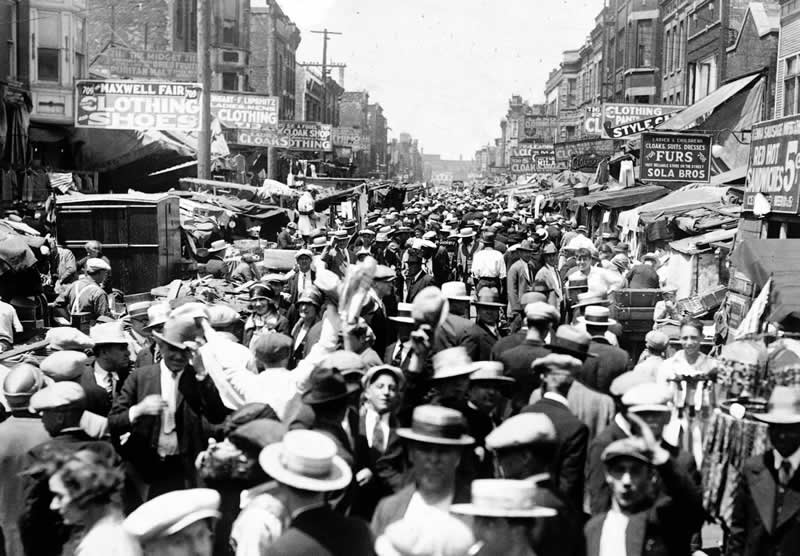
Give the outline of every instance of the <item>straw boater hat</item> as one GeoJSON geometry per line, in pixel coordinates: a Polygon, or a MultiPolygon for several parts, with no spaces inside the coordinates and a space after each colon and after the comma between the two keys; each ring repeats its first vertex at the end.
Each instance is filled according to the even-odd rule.
{"type": "Polygon", "coordinates": [[[609,309],[606,307],[591,305],[585,308],[584,315],[578,318],[578,322],[582,324],[596,326],[603,326],[608,327],[616,324],[617,321],[609,317],[610,313],[609,309]]]}
{"type": "Polygon", "coordinates": [[[447,298],[451,300],[471,302],[471,297],[467,295],[466,286],[463,282],[457,281],[450,281],[442,284],[441,289],[443,295],[447,298]]]}
{"type": "Polygon", "coordinates": [[[470,374],[475,371],[475,366],[468,354],[466,350],[462,345],[442,350],[434,354],[433,359],[433,374],[430,380],[441,380],[470,374]]]}
{"type": "Polygon", "coordinates": [[[146,317],[149,308],[152,304],[152,301],[141,301],[130,304],[127,308],[127,312],[128,316],[132,319],[146,317]]]}
{"type": "Polygon", "coordinates": [[[431,444],[454,446],[466,446],[474,444],[474,439],[465,433],[467,429],[465,419],[459,411],[445,407],[429,405],[422,405],[415,408],[412,415],[412,424],[410,428],[398,428],[397,435],[407,440],[431,444]]]}
{"type": "Polygon", "coordinates": [[[472,303],[478,307],[482,306],[500,308],[505,306],[504,304],[499,302],[499,293],[496,287],[483,287],[478,293],[478,298],[472,303]]]}
{"type": "Polygon", "coordinates": [[[536,484],[527,480],[497,479],[482,479],[473,481],[471,487],[471,503],[453,504],[450,508],[451,513],[474,516],[504,518],[536,518],[553,517],[558,513],[555,509],[542,507],[535,504],[536,484]]]}
{"type": "Polygon", "coordinates": [[[762,413],[754,414],[753,417],[758,420],[770,424],[779,425],[800,424],[800,390],[798,387],[776,386],[773,390],[766,407],[766,413],[762,413]]]}
{"type": "Polygon", "coordinates": [[[315,250],[319,250],[323,249],[328,246],[328,242],[326,236],[316,236],[312,241],[309,247],[312,251],[315,250]]]}
{"type": "Polygon", "coordinates": [[[334,441],[322,433],[310,430],[290,430],[284,437],[282,442],[266,446],[259,455],[259,462],[264,471],[275,481],[298,489],[315,492],[328,492],[341,490],[347,487],[352,479],[352,473],[347,463],[340,457],[336,455],[337,450],[334,441]]]}
{"type": "Polygon", "coordinates": [[[306,256],[313,259],[313,253],[310,249],[304,248],[299,250],[298,250],[295,255],[295,259],[297,260],[298,258],[302,256],[306,256]]]}
{"type": "Polygon", "coordinates": [[[196,488],[169,492],[156,497],[144,503],[131,513],[125,520],[123,524],[124,529],[141,543],[147,543],[151,540],[170,536],[203,519],[219,517],[220,495],[216,490],[205,488],[196,488]]]}
{"type": "Polygon", "coordinates": [[[97,324],[90,329],[90,337],[95,346],[105,344],[128,344],[128,339],[124,333],[121,321],[113,321],[115,322],[101,323],[97,324]]]}
{"type": "Polygon", "coordinates": [[[460,229],[458,235],[459,238],[471,238],[475,237],[476,233],[472,227],[466,227],[460,229]]]}
{"type": "Polygon", "coordinates": [[[578,302],[573,305],[573,309],[591,306],[603,306],[611,304],[609,300],[599,295],[586,292],[588,293],[584,293],[578,294],[578,302]]]}

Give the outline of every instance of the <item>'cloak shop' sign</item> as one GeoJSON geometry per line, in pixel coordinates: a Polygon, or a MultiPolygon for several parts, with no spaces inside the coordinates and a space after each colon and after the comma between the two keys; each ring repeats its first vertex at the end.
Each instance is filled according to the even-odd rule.
{"type": "Polygon", "coordinates": [[[642,133],[642,140],[640,166],[640,178],[645,181],[668,182],[710,182],[711,149],[711,135],[672,133],[642,133]]]}
{"type": "Polygon", "coordinates": [[[235,142],[239,144],[263,147],[273,147],[299,151],[329,152],[333,150],[332,139],[332,125],[317,122],[282,121],[271,129],[251,130],[238,129],[235,142]]]}
{"type": "Polygon", "coordinates": [[[800,116],[797,115],[755,124],[752,130],[750,156],[743,202],[744,211],[753,211],[756,194],[760,193],[766,197],[770,204],[771,212],[797,215],[800,210],[800,157],[798,157],[798,145],[800,137],[800,116]]]}

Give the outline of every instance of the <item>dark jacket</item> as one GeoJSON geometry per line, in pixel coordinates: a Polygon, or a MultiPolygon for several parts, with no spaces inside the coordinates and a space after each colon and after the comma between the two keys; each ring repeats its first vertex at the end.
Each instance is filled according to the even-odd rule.
{"type": "Polygon", "coordinates": [[[469,339],[469,347],[468,352],[473,361],[486,361],[490,360],[492,348],[501,336],[493,332],[481,322],[475,322],[470,328],[467,333],[469,339]]]}
{"type": "MultiPolygon", "coordinates": [[[[94,372],[94,361],[90,361],[85,367],[81,375],[79,382],[86,394],[87,400],[87,411],[106,417],[110,412],[112,405],[112,401],[109,397],[105,387],[97,384],[94,372]]],[[[116,390],[115,396],[121,392],[125,380],[130,373],[126,371],[118,373],[118,379],[115,386],[116,390]]]]}
{"type": "MultiPolygon", "coordinates": [[[[627,438],[627,434],[616,422],[612,422],[609,426],[602,430],[590,444],[589,448],[587,468],[587,486],[589,493],[591,515],[595,515],[609,510],[611,506],[611,491],[605,479],[605,470],[602,461],[602,453],[608,445],[617,440],[627,438]]],[[[698,489],[701,483],[701,478],[694,459],[689,453],[684,450],[663,443],[662,445],[669,451],[679,469],[690,476],[698,489]]]]}
{"type": "Polygon", "coordinates": [[[523,329],[508,335],[499,339],[492,348],[491,359],[495,361],[500,361],[500,356],[508,350],[518,345],[526,339],[527,331],[523,329]]]}
{"type": "Polygon", "coordinates": [[[526,339],[521,343],[503,352],[497,359],[504,364],[504,374],[515,379],[516,383],[512,397],[513,408],[517,411],[529,404],[530,397],[533,391],[541,385],[540,377],[532,371],[531,365],[534,360],[548,355],[551,351],[541,340],[526,339]]]}
{"type": "MultiPolygon", "coordinates": [[[[665,464],[656,467],[663,488],[662,493],[650,507],[632,515],[625,531],[627,556],[688,556],[690,552],[690,541],[693,533],[701,527],[704,519],[704,513],[700,494],[688,475],[681,471],[670,458],[665,464]]],[[[587,544],[587,556],[598,556],[603,526],[607,511],[592,518],[584,528],[587,544]]]]}
{"type": "Polygon", "coordinates": [[[738,489],[734,498],[727,555],[733,556],[787,556],[798,553],[800,545],[800,474],[796,471],[787,488],[781,489],[778,484],[773,451],[752,457],[744,463],[738,489]],[[783,489],[782,504],[777,504],[783,489]]]}
{"type": "Polygon", "coordinates": [[[370,556],[374,554],[372,536],[366,523],[360,520],[343,516],[326,505],[305,510],[295,516],[289,528],[269,546],[264,554],[268,556],[370,556]]]}
{"type": "Polygon", "coordinates": [[[440,287],[445,282],[449,281],[452,275],[452,272],[450,256],[447,250],[444,246],[439,246],[432,257],[432,269],[435,285],[440,287]]]}
{"type": "Polygon", "coordinates": [[[610,394],[610,385],[616,377],[628,371],[630,364],[630,359],[627,352],[619,347],[613,346],[603,337],[595,336],[590,343],[589,350],[596,357],[588,357],[582,366],[580,380],[585,385],[605,394],[610,394]]]}
{"type": "Polygon", "coordinates": [[[626,287],[632,289],[658,289],[660,286],[660,279],[654,267],[648,264],[637,264],[628,272],[625,278],[626,287]]]}
{"type": "Polygon", "coordinates": [[[535,403],[524,408],[521,412],[538,412],[547,415],[553,422],[558,438],[558,445],[552,471],[553,479],[559,490],[564,496],[566,502],[575,508],[581,508],[583,504],[584,492],[584,473],[587,457],[589,429],[564,405],[558,401],[543,398],[535,403]]]}
{"type": "MultiPolygon", "coordinates": [[[[141,416],[132,424],[129,417],[129,409],[151,394],[161,395],[160,364],[138,369],[130,375],[123,385],[121,394],[115,400],[108,419],[110,433],[116,442],[126,433],[131,432],[130,436],[120,449],[121,454],[135,467],[146,481],[154,479],[153,473],[158,472],[160,459],[157,451],[161,422],[161,416],[141,416]]],[[[230,412],[223,403],[212,379],[208,376],[202,381],[196,380],[192,367],[187,367],[180,377],[176,394],[176,407],[175,418],[179,452],[187,469],[193,470],[195,458],[199,452],[205,449],[211,432],[208,423],[220,424],[230,412]]]]}
{"type": "Polygon", "coordinates": [[[554,517],[536,520],[530,532],[530,544],[537,556],[582,556],[585,552],[585,542],[583,534],[583,519],[581,509],[571,507],[557,490],[552,480],[548,478],[542,481],[537,481],[534,502],[539,506],[555,509],[558,513],[554,517]]]}
{"type": "Polygon", "coordinates": [[[433,277],[423,271],[412,281],[405,281],[405,287],[407,290],[407,295],[406,300],[408,303],[412,303],[417,294],[422,290],[428,286],[435,285],[433,277]]]}

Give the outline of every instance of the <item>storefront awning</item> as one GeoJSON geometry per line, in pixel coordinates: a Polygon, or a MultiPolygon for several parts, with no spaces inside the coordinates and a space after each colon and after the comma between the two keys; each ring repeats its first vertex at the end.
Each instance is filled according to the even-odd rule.
{"type": "Polygon", "coordinates": [[[585,207],[589,209],[598,206],[609,209],[614,209],[638,206],[655,200],[665,196],[671,191],[669,189],[655,185],[645,185],[635,187],[611,191],[608,190],[600,191],[583,196],[574,198],[570,200],[569,205],[570,210],[577,210],[578,207],[585,207]]]}

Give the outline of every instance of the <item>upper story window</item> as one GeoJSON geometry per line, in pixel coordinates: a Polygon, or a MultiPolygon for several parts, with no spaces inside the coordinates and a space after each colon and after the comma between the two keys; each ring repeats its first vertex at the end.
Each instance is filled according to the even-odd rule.
{"type": "Polygon", "coordinates": [[[60,82],[62,69],[60,53],[61,29],[59,13],[39,11],[37,21],[36,52],[37,81],[60,82]]]}
{"type": "Polygon", "coordinates": [[[225,45],[238,46],[239,42],[239,35],[238,31],[239,27],[238,16],[239,0],[223,0],[222,10],[223,14],[222,35],[222,43],[225,45]]]}

